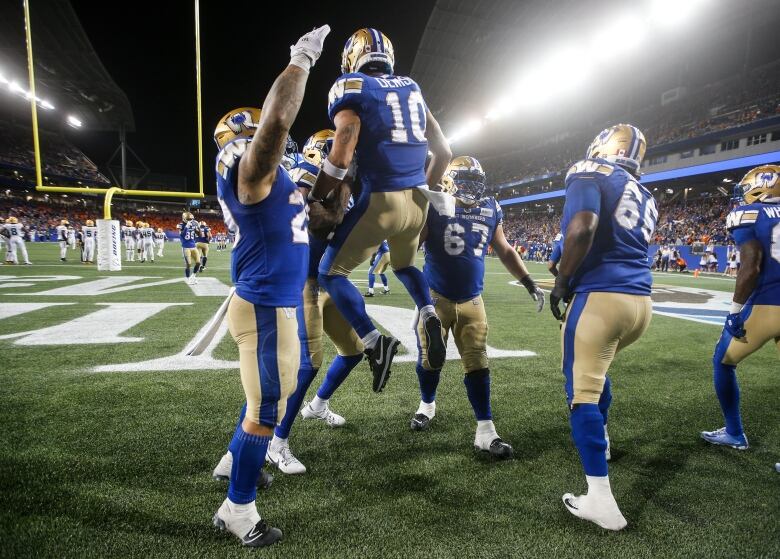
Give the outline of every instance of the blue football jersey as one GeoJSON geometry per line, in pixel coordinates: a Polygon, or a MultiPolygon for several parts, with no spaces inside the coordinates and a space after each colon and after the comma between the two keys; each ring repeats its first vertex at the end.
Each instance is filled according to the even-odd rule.
{"type": "MultiPolygon", "coordinates": [[[[292,179],[298,187],[312,189],[320,168],[302,159],[297,166],[290,171],[290,175],[292,179]]],[[[317,278],[319,263],[328,245],[328,241],[309,235],[309,256],[307,278],[317,278]]]]}
{"type": "Polygon", "coordinates": [[[332,121],[339,110],[350,109],[357,113],[361,121],[356,157],[363,188],[370,192],[402,190],[427,184],[424,169],[428,148],[426,136],[426,107],[419,87],[412,78],[388,75],[375,77],[360,73],[343,74],[331,88],[328,101],[328,114],[332,121]]]}
{"type": "Polygon", "coordinates": [[[562,253],[563,245],[563,237],[561,233],[556,235],[556,236],[552,244],[553,246],[552,252],[549,259],[552,262],[556,264],[560,261],[562,253]]]}
{"type": "Polygon", "coordinates": [[[191,221],[186,222],[181,222],[178,227],[181,241],[182,248],[195,248],[196,239],[199,233],[199,227],[197,222],[191,221]]]}
{"type": "Polygon", "coordinates": [[[238,295],[251,303],[271,307],[293,307],[299,305],[306,276],[309,253],[306,206],[303,196],[284,168],[279,165],[269,196],[259,203],[246,205],[239,201],[237,195],[238,163],[249,145],[250,139],[239,138],[223,147],[217,157],[217,192],[225,223],[228,229],[236,238],[231,257],[231,275],[238,295]]]}
{"type": "Polygon", "coordinates": [[[451,300],[459,302],[470,300],[482,293],[484,280],[484,262],[488,244],[492,241],[496,228],[502,223],[503,213],[499,204],[494,198],[484,198],[474,205],[466,207],[458,206],[454,217],[446,217],[439,214],[432,208],[428,211],[427,222],[427,235],[425,243],[425,253],[424,276],[433,290],[451,300]]]}
{"type": "Polygon", "coordinates": [[[565,182],[566,197],[561,227],[564,238],[569,221],[579,211],[592,211],[600,217],[593,244],[585,259],[571,280],[571,287],[575,293],[588,292],[614,292],[643,295],[650,295],[652,278],[648,256],[648,247],[658,216],[655,200],[650,192],[625,170],[602,159],[587,159],[575,163],[568,171],[565,182]]]}
{"type": "Polygon", "coordinates": [[[379,246],[377,252],[377,256],[380,256],[390,251],[389,246],[387,240],[384,240],[379,246]]]}
{"type": "Polygon", "coordinates": [[[780,205],[772,204],[755,203],[738,207],[727,216],[727,226],[738,245],[754,239],[761,243],[763,255],[760,274],[756,287],[748,302],[752,304],[765,305],[780,305],[780,205]]]}
{"type": "Polygon", "coordinates": [[[196,243],[204,243],[208,244],[209,240],[210,232],[211,230],[209,226],[200,227],[200,234],[196,238],[196,243]]]}

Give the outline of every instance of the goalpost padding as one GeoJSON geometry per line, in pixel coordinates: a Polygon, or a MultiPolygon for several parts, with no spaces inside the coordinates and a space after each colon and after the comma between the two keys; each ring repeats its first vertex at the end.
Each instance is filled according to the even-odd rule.
{"type": "Polygon", "coordinates": [[[96,221],[97,229],[97,269],[100,271],[121,271],[122,267],[121,262],[121,251],[120,224],[118,220],[97,219],[96,221]]]}

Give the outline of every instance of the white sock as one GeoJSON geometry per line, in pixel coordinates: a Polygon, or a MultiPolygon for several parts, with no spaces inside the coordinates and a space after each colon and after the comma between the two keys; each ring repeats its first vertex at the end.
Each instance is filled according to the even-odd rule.
{"type": "Polygon", "coordinates": [[[321,399],[319,396],[315,395],[315,396],[309,404],[310,407],[313,411],[318,412],[324,411],[328,403],[328,400],[321,399]]]}
{"type": "Polygon", "coordinates": [[[416,414],[422,414],[426,416],[431,419],[435,417],[435,413],[436,405],[435,401],[430,403],[426,403],[421,400],[416,414]]]}
{"type": "Polygon", "coordinates": [[[379,331],[375,329],[361,339],[366,349],[373,349],[380,337],[379,331]]]}
{"type": "Polygon", "coordinates": [[[276,448],[283,446],[287,446],[288,444],[288,439],[286,438],[280,438],[276,435],[274,434],[272,438],[271,442],[269,446],[272,446],[276,448]]]}
{"type": "Polygon", "coordinates": [[[422,321],[427,320],[431,316],[436,316],[434,305],[426,305],[420,309],[420,317],[422,321]]]}
{"type": "Polygon", "coordinates": [[[476,433],[478,437],[481,437],[493,439],[498,438],[498,435],[492,420],[477,420],[477,426],[476,433]]]}
{"type": "Polygon", "coordinates": [[[374,289],[370,287],[367,289],[367,293],[371,293],[372,294],[374,293],[374,289]]]}
{"type": "Polygon", "coordinates": [[[384,286],[383,289],[386,293],[387,292],[389,291],[389,287],[388,286],[384,286]]]}
{"type": "Polygon", "coordinates": [[[249,503],[243,504],[238,504],[233,502],[228,498],[227,500],[229,508],[232,514],[241,516],[246,515],[250,515],[256,512],[256,505],[255,500],[249,503]]]}
{"type": "Polygon", "coordinates": [[[586,476],[586,480],[588,485],[588,495],[592,495],[596,497],[608,497],[613,498],[612,496],[610,484],[608,476],[586,476]]]}

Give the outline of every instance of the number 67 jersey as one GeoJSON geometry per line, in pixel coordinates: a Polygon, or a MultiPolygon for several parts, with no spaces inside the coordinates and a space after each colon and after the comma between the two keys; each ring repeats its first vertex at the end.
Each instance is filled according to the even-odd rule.
{"type": "Polygon", "coordinates": [[[571,287],[574,293],[596,292],[614,292],[638,295],[650,295],[652,280],[648,255],[648,248],[658,217],[656,203],[651,193],[623,168],[601,159],[586,159],[575,163],[568,171],[565,182],[566,198],[561,226],[564,237],[569,223],[575,214],[581,211],[589,211],[598,215],[599,221],[592,247],[571,281],[571,287]]]}
{"type": "Polygon", "coordinates": [[[425,242],[425,256],[424,275],[432,290],[455,302],[463,302],[473,299],[482,293],[484,278],[484,262],[488,244],[492,242],[497,227],[502,224],[503,214],[501,207],[493,197],[480,199],[476,204],[469,206],[456,206],[455,217],[448,217],[438,214],[433,208],[429,208],[427,219],[428,230],[425,242]]]}
{"type": "Polygon", "coordinates": [[[244,204],[239,201],[237,191],[239,161],[249,146],[249,139],[239,138],[225,145],[216,157],[217,193],[225,224],[230,232],[237,236],[231,256],[231,274],[238,296],[251,303],[269,307],[297,307],[300,303],[307,272],[309,252],[306,209],[304,198],[284,168],[279,165],[269,196],[257,204],[244,204]]]}

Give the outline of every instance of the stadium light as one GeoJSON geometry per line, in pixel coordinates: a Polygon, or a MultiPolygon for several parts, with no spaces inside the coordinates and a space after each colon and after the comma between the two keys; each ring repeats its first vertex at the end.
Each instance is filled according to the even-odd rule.
{"type": "Polygon", "coordinates": [[[25,90],[15,81],[11,81],[9,84],[9,89],[11,92],[25,94],[25,90]]]}
{"type": "Polygon", "coordinates": [[[49,110],[53,110],[56,108],[47,100],[43,100],[40,102],[40,106],[45,109],[49,110]]]}
{"type": "Polygon", "coordinates": [[[694,11],[705,0],[653,0],[650,6],[650,16],[653,22],[663,27],[674,27],[679,25],[689,18],[694,11]]]}
{"type": "Polygon", "coordinates": [[[9,81],[1,72],[0,75],[0,84],[8,85],[9,81]]]}
{"type": "Polygon", "coordinates": [[[68,115],[67,120],[68,125],[74,128],[81,128],[82,126],[82,121],[72,115],[68,115]]]}

